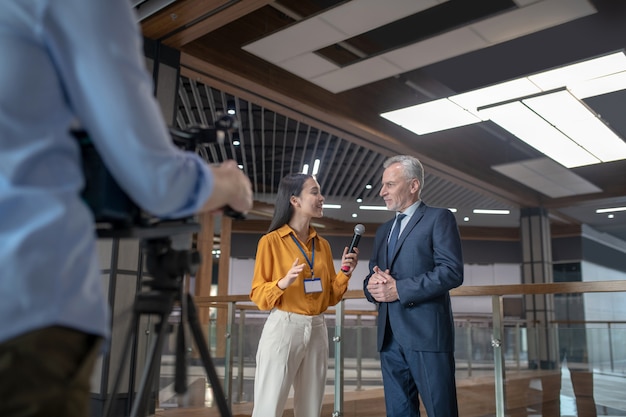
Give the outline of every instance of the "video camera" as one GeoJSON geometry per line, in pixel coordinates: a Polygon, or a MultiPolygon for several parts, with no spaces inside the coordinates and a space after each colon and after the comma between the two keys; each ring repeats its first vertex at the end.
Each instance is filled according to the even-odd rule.
{"type": "MultiPolygon", "coordinates": [[[[72,134],[78,140],[81,147],[83,170],[85,177],[85,187],[82,192],[82,197],[92,211],[96,222],[96,230],[99,237],[130,237],[151,238],[183,233],[194,232],[199,229],[193,218],[170,220],[161,219],[147,213],[135,204],[133,200],[124,192],[110,173],[95,148],[87,132],[83,130],[73,130],[72,134]]],[[[226,115],[220,117],[216,122],[214,127],[194,126],[184,130],[169,128],[170,134],[175,145],[182,149],[195,152],[207,145],[214,144],[223,144],[228,133],[238,128],[238,121],[232,116],[226,115]]],[[[243,219],[244,215],[228,207],[224,207],[223,214],[236,219],[243,219]]]]}

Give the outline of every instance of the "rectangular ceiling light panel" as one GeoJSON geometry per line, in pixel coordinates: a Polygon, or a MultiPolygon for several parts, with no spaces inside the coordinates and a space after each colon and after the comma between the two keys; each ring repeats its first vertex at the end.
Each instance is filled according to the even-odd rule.
{"type": "Polygon", "coordinates": [[[568,87],[569,91],[576,97],[583,99],[622,90],[626,89],[626,71],[616,73],[575,84],[568,87]]]}
{"type": "Polygon", "coordinates": [[[481,116],[477,110],[480,107],[486,106],[495,103],[499,103],[512,100],[517,98],[536,94],[542,91],[526,77],[479,89],[459,94],[449,97],[449,99],[463,108],[473,113],[478,117],[485,117],[484,114],[481,116]]]}
{"type": "Polygon", "coordinates": [[[598,159],[572,141],[560,131],[519,101],[481,109],[478,113],[484,113],[487,117],[531,146],[568,168],[585,165],[600,163],[598,159]]]}
{"type": "Polygon", "coordinates": [[[539,96],[523,100],[523,103],[551,123],[578,145],[603,162],[626,159],[626,143],[607,126],[586,106],[567,91],[563,90],[558,92],[539,96]]]}
{"type": "Polygon", "coordinates": [[[548,91],[565,86],[572,87],[582,82],[626,71],[626,55],[622,52],[616,53],[584,61],[532,75],[528,76],[529,80],[534,83],[544,91],[548,91]]]}
{"type": "Polygon", "coordinates": [[[481,119],[446,98],[437,100],[402,109],[381,114],[381,116],[417,134],[424,134],[448,129],[480,122],[481,119]]]}
{"type": "MultiPolygon", "coordinates": [[[[477,108],[490,106],[495,103],[500,103],[519,99],[559,88],[571,88],[574,96],[581,98],[612,92],[626,88],[626,55],[622,52],[609,55],[538,74],[509,81],[448,97],[449,100],[483,120],[488,120],[487,112],[478,112],[477,108]],[[583,97],[574,92],[580,91],[583,97]]],[[[457,121],[458,109],[451,107],[444,108],[440,103],[432,107],[438,111],[451,110],[451,115],[434,116],[443,119],[450,119],[447,125],[444,120],[438,120],[432,123],[433,127],[426,127],[410,129],[419,134],[430,133],[435,131],[449,129],[470,123],[457,121]]],[[[427,120],[422,120],[419,116],[429,103],[424,103],[420,105],[398,110],[399,113],[411,109],[416,112],[413,124],[418,123],[432,124],[427,120]]],[[[389,112],[382,116],[392,120],[388,116],[394,112],[389,112]]],[[[411,118],[408,114],[402,117],[403,121],[411,118]]],[[[408,54],[418,56],[423,54],[408,54]]]]}
{"type": "Polygon", "coordinates": [[[488,120],[495,122],[531,146],[568,168],[626,159],[626,143],[595,114],[574,92],[579,91],[588,97],[626,88],[626,56],[623,51],[568,66],[521,78],[437,100],[382,114],[381,116],[418,134],[425,134],[488,120]]]}
{"type": "Polygon", "coordinates": [[[494,170],[544,194],[550,197],[556,198],[600,192],[602,190],[593,184],[548,158],[544,157],[535,159],[493,166],[494,170]]]}

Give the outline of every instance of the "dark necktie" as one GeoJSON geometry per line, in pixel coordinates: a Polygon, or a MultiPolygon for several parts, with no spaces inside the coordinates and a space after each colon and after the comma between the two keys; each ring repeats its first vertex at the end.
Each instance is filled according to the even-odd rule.
{"type": "Polygon", "coordinates": [[[402,219],[407,215],[399,213],[396,218],[396,222],[392,231],[388,244],[388,260],[391,261],[397,242],[400,232],[402,219]]]}

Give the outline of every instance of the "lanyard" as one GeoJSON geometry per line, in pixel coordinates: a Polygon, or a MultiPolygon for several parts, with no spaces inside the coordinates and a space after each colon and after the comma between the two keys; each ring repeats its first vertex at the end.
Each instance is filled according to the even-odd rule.
{"type": "Polygon", "coordinates": [[[311,276],[314,277],[313,267],[314,263],[315,247],[314,243],[315,241],[313,238],[312,243],[312,256],[310,260],[309,259],[306,253],[300,244],[297,238],[292,234],[290,234],[290,235],[300,250],[309,266],[311,271],[311,276]]]}

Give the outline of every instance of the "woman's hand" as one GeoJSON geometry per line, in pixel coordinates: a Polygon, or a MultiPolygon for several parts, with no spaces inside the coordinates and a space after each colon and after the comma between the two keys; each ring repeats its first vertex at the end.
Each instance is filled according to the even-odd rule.
{"type": "Polygon", "coordinates": [[[278,282],[278,287],[284,290],[292,284],[301,273],[305,267],[305,263],[298,264],[299,259],[296,258],[290,269],[285,277],[281,278],[278,282]]]}
{"type": "Polygon", "coordinates": [[[358,254],[359,250],[355,246],[353,249],[354,252],[348,252],[348,247],[345,247],[343,252],[342,259],[342,263],[341,270],[348,276],[352,274],[357,265],[358,261],[358,254]]]}

